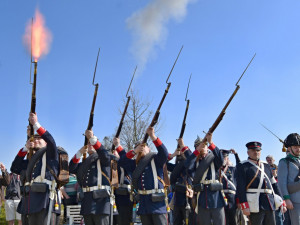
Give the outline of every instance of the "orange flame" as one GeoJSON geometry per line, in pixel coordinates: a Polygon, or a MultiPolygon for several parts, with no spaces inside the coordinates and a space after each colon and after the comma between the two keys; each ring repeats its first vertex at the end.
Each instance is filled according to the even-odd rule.
{"type": "Polygon", "coordinates": [[[36,62],[42,55],[46,55],[49,51],[50,49],[50,45],[52,41],[52,35],[51,33],[45,25],[45,21],[43,16],[39,11],[37,8],[35,14],[35,19],[31,25],[31,21],[28,22],[23,39],[25,45],[27,49],[30,53],[32,50],[32,56],[36,62]]]}

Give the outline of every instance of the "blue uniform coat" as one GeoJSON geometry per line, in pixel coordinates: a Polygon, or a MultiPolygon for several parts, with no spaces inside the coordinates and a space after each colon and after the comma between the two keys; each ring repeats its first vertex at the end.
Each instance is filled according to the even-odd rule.
{"type": "MultiPolygon", "coordinates": [[[[140,199],[138,213],[139,215],[148,214],[162,214],[166,213],[166,206],[165,201],[156,202],[152,202],[151,195],[140,195],[140,199]]],[[[163,167],[167,160],[168,156],[168,152],[166,148],[161,142],[158,138],[154,143],[155,143],[158,153],[154,156],[154,160],[156,167],[157,171],[157,175],[163,180],[163,167]]],[[[154,189],[154,182],[152,170],[151,163],[149,162],[138,180],[138,190],[150,190],[154,189]]],[[[130,159],[126,157],[127,153],[126,155],[122,155],[119,161],[120,166],[124,167],[129,173],[133,173],[134,169],[136,168],[136,164],[135,160],[130,159]]],[[[158,180],[158,188],[163,189],[164,187],[162,183],[158,180]]]]}
{"type": "MultiPolygon", "coordinates": [[[[204,191],[201,192],[198,200],[198,204],[200,207],[208,209],[213,208],[220,208],[226,206],[225,201],[221,191],[210,191],[209,186],[210,185],[204,185],[204,191]]],[[[213,180],[211,179],[217,180],[218,178],[218,172],[219,168],[223,165],[223,157],[218,147],[211,145],[210,148],[213,152],[207,154],[214,154],[215,157],[212,163],[214,163],[215,168],[216,172],[216,177],[212,178],[211,167],[209,166],[207,175],[206,180],[213,180]]],[[[187,159],[185,165],[188,170],[189,176],[193,177],[196,170],[196,161],[197,157],[195,154],[191,154],[187,159]]],[[[199,161],[199,167],[200,165],[202,160],[200,158],[199,161]]]]}
{"type": "MultiPolygon", "coordinates": [[[[93,199],[93,192],[85,192],[81,204],[81,210],[80,215],[96,214],[110,214],[110,201],[109,197],[107,198],[93,199]]],[[[92,154],[97,154],[100,160],[101,168],[102,172],[110,179],[111,170],[110,157],[109,153],[100,143],[100,147],[96,149],[96,153],[92,154]]],[[[89,168],[83,180],[79,182],[82,188],[87,187],[97,186],[98,171],[97,168],[97,159],[95,162],[91,163],[89,168]]],[[[72,173],[76,175],[82,164],[83,163],[73,160],[75,156],[70,162],[69,169],[71,174],[72,173]]],[[[102,178],[102,185],[106,185],[109,186],[110,184],[106,177],[101,174],[102,178]]]]}
{"type": "MultiPolygon", "coordinates": [[[[28,195],[23,197],[18,207],[18,212],[22,214],[30,214],[39,212],[44,209],[47,209],[49,205],[49,194],[50,192],[48,188],[45,193],[41,193],[35,192],[30,191],[28,195]]],[[[58,159],[58,151],[56,147],[56,144],[51,134],[47,131],[41,135],[42,140],[43,138],[47,144],[46,147],[46,162],[49,167],[53,170],[56,175],[58,175],[59,164],[58,159]]],[[[22,148],[18,154],[15,158],[12,164],[11,169],[12,173],[20,174],[22,170],[26,170],[29,162],[28,159],[24,159],[26,155],[22,153],[22,148]]],[[[41,174],[42,162],[42,157],[36,164],[35,168],[33,169],[31,178],[33,179],[37,177],[41,174]]],[[[55,179],[46,166],[45,179],[46,179],[51,181],[55,179]]],[[[53,212],[60,214],[60,203],[57,199],[57,203],[59,204],[59,209],[55,211],[53,208],[53,212]]]]}

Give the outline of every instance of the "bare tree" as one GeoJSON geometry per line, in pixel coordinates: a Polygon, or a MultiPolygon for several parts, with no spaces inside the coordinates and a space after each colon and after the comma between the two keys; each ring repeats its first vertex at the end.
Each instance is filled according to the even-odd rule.
{"type": "MultiPolygon", "coordinates": [[[[121,145],[130,150],[134,148],[135,143],[143,138],[149,125],[150,125],[153,114],[153,111],[149,110],[150,102],[142,99],[137,91],[130,90],[131,97],[131,101],[125,118],[120,136],[121,145]]],[[[156,126],[155,131],[156,133],[160,130],[161,126],[156,126]]],[[[160,119],[157,124],[160,124],[160,119]]],[[[120,110],[121,114],[123,112],[120,110]]]]}
{"type": "MultiPolygon", "coordinates": [[[[153,114],[153,111],[149,110],[150,105],[150,101],[143,100],[140,96],[138,92],[131,89],[130,92],[131,99],[125,118],[123,122],[122,130],[120,136],[120,140],[121,144],[126,150],[130,150],[134,148],[134,144],[138,141],[143,139],[147,129],[151,122],[153,114]]],[[[112,141],[114,134],[110,136],[105,136],[102,142],[104,146],[108,149],[110,149],[112,145],[112,141]]],[[[162,126],[160,122],[160,117],[155,127],[156,134],[158,134],[162,126]]],[[[127,99],[125,99],[122,107],[119,109],[120,115],[122,115],[127,99]]],[[[150,148],[153,148],[150,141],[149,144],[150,148]]]]}

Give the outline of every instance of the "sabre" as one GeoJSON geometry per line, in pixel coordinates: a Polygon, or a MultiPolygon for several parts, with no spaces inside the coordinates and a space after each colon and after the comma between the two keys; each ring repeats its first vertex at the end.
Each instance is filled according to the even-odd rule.
{"type": "Polygon", "coordinates": [[[259,124],[262,126],[273,135],[283,144],[282,151],[282,152],[286,152],[287,149],[286,148],[284,145],[284,141],[281,139],[275,134],[265,126],[261,123],[259,124]]]}

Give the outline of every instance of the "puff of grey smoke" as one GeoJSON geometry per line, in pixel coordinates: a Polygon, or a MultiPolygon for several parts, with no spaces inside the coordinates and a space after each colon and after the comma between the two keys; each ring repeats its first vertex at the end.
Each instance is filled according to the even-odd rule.
{"type": "Polygon", "coordinates": [[[187,9],[187,5],[196,0],[153,0],[144,8],[134,13],[128,18],[126,22],[128,29],[132,31],[133,37],[133,43],[130,50],[134,56],[137,61],[140,72],[146,65],[148,60],[153,56],[155,47],[159,46],[161,47],[165,41],[167,37],[167,23],[172,19],[179,22],[185,17],[187,9]]]}

